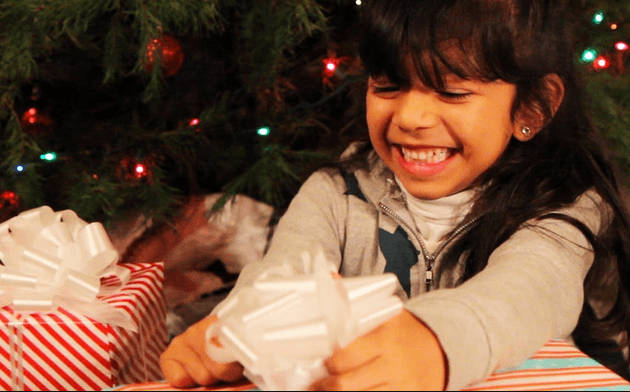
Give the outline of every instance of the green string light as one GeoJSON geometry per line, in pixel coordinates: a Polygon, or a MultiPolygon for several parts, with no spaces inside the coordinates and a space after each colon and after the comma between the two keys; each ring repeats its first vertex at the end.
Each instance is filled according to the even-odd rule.
{"type": "Polygon", "coordinates": [[[47,152],[47,153],[40,155],[40,159],[46,161],[51,162],[56,160],[57,159],[57,155],[53,152],[47,152]]]}
{"type": "Polygon", "coordinates": [[[597,25],[601,24],[604,20],[605,19],[603,11],[598,11],[598,12],[594,14],[592,21],[593,23],[597,25]]]}
{"type": "Polygon", "coordinates": [[[268,136],[270,133],[270,128],[268,127],[262,127],[257,130],[258,135],[263,136],[268,136]]]}
{"type": "Polygon", "coordinates": [[[594,61],[597,56],[597,52],[595,49],[589,48],[582,53],[581,60],[584,62],[590,62],[594,61]]]}

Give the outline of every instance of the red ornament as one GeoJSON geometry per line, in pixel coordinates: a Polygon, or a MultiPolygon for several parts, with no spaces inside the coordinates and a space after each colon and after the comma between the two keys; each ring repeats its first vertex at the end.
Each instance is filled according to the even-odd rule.
{"type": "Polygon", "coordinates": [[[51,116],[34,107],[32,107],[25,111],[21,120],[21,125],[22,129],[32,135],[47,136],[52,134],[54,127],[54,121],[51,116]]]}
{"type": "Polygon", "coordinates": [[[7,204],[11,206],[18,206],[19,202],[19,198],[17,194],[15,192],[6,190],[0,194],[0,203],[3,205],[7,204]]]}
{"type": "Polygon", "coordinates": [[[160,56],[161,67],[166,77],[171,76],[179,70],[183,62],[184,56],[181,46],[178,40],[167,34],[163,34],[160,38],[156,38],[150,41],[147,45],[147,49],[145,63],[145,69],[149,72],[151,72],[156,61],[156,56],[160,56]]]}
{"type": "Polygon", "coordinates": [[[19,197],[14,191],[4,190],[0,195],[0,222],[4,221],[15,215],[19,207],[19,197]]]}

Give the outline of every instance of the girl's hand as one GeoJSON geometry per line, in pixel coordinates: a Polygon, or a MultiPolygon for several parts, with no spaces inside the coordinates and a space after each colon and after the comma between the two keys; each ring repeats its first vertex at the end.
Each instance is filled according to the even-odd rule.
{"type": "Polygon", "coordinates": [[[310,389],[315,390],[444,390],[446,380],[446,361],[440,345],[433,332],[408,311],[404,310],[400,315],[388,321],[369,333],[359,338],[343,349],[337,349],[330,358],[326,360],[325,365],[330,375],[313,383],[310,389]]]}
{"type": "Polygon", "coordinates": [[[219,381],[235,381],[241,378],[243,373],[243,367],[238,363],[219,363],[212,360],[206,353],[205,335],[207,328],[218,320],[216,316],[210,316],[189,327],[186,331],[172,340],[169,346],[160,357],[160,363],[162,371],[166,379],[172,386],[183,388],[198,385],[209,385],[219,381]]]}

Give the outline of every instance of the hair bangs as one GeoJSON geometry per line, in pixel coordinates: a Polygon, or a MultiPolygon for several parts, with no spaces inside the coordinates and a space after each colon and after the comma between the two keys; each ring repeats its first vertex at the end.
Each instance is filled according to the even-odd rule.
{"type": "Polygon", "coordinates": [[[370,10],[367,20],[367,29],[361,49],[361,57],[368,73],[372,75],[386,75],[394,83],[409,84],[413,73],[429,88],[440,89],[444,87],[446,75],[454,75],[460,78],[488,81],[499,79],[511,80],[510,71],[514,69],[510,6],[504,2],[454,1],[450,0],[413,2],[413,0],[399,0],[386,3],[370,10]]]}
{"type": "Polygon", "coordinates": [[[405,65],[406,39],[408,19],[408,15],[405,15],[405,10],[413,8],[409,6],[409,0],[400,0],[396,2],[377,2],[377,6],[369,7],[364,15],[364,25],[363,37],[360,48],[360,56],[364,67],[369,75],[376,76],[386,76],[393,82],[399,84],[408,84],[410,80],[410,75],[405,65]]]}

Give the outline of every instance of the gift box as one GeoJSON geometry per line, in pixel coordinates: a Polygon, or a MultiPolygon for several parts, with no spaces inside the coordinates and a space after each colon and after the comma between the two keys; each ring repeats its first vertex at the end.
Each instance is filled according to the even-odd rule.
{"type": "Polygon", "coordinates": [[[164,269],[163,264],[155,263],[121,264],[117,266],[129,272],[128,280],[121,288],[115,288],[121,283],[118,276],[113,275],[101,278],[101,286],[105,289],[112,288],[112,294],[100,296],[99,300],[117,311],[124,318],[130,320],[135,328],[108,323],[99,322],[75,310],[59,307],[55,311],[37,312],[16,312],[13,306],[6,306],[0,309],[0,388],[6,390],[99,390],[123,384],[154,381],[163,379],[159,365],[159,357],[167,345],[167,335],[163,291],[164,269]]]}
{"type": "Polygon", "coordinates": [[[70,210],[54,212],[48,205],[23,212],[0,224],[0,375],[0,388],[16,390],[96,390],[126,382],[160,379],[159,357],[166,344],[165,307],[163,293],[164,267],[160,264],[134,264],[118,265],[118,253],[114,248],[102,224],[98,222],[87,223],[70,210]]]}

